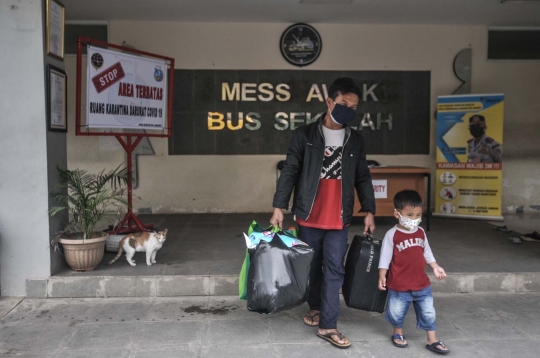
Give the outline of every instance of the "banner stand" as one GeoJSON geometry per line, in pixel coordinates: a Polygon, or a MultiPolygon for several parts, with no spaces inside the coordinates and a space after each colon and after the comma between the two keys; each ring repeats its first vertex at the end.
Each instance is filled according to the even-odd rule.
{"type": "Polygon", "coordinates": [[[128,202],[128,211],[122,221],[111,231],[108,233],[113,234],[128,233],[136,231],[144,231],[149,228],[153,228],[153,224],[143,224],[141,220],[132,212],[132,207],[133,197],[132,193],[133,189],[132,172],[133,168],[132,157],[132,153],[143,138],[142,135],[135,136],[133,135],[127,135],[125,142],[121,135],[117,135],[116,138],[125,150],[127,154],[128,185],[128,190],[127,194],[128,202]],[[132,141],[133,137],[137,137],[133,143],[132,141]]]}
{"type": "Polygon", "coordinates": [[[155,54],[87,38],[78,36],[77,43],[76,116],[76,136],[115,136],[118,141],[127,153],[128,186],[127,197],[128,205],[127,212],[121,222],[108,233],[113,234],[119,234],[140,231],[146,231],[154,226],[152,224],[145,224],[132,212],[133,198],[133,171],[132,153],[144,137],[149,137],[170,138],[172,134],[172,115],[174,72],[175,59],[155,54]],[[115,49],[127,54],[142,56],[164,60],[168,68],[168,83],[167,100],[167,119],[165,127],[158,129],[144,128],[146,133],[135,133],[125,132],[121,133],[101,132],[104,127],[98,128],[92,128],[87,124],[81,124],[82,92],[82,48],[83,44],[87,46],[98,46],[104,49],[115,49]]]}

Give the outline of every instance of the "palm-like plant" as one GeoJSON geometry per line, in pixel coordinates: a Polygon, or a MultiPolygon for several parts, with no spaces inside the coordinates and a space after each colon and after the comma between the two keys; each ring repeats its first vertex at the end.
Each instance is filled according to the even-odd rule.
{"type": "Polygon", "coordinates": [[[67,208],[71,214],[71,219],[65,227],[62,234],[76,234],[78,239],[91,239],[97,223],[101,220],[120,216],[123,207],[127,205],[124,195],[126,191],[125,186],[128,182],[128,172],[126,168],[121,169],[120,166],[106,174],[104,170],[97,174],[88,173],[87,171],[78,169],[74,170],[65,170],[58,168],[61,179],[59,187],[67,188],[67,192],[50,193],[51,199],[55,200],[62,205],[50,208],[49,212],[52,217],[67,208]]]}

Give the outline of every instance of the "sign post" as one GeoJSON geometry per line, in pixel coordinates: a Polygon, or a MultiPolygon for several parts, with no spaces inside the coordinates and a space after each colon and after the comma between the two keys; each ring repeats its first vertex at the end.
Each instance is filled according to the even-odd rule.
{"type": "Polygon", "coordinates": [[[132,212],[133,194],[132,169],[133,171],[132,153],[144,137],[170,137],[172,126],[172,99],[173,91],[174,59],[167,57],[82,37],[79,37],[77,47],[77,83],[76,106],[76,135],[87,136],[115,136],[127,153],[128,187],[127,197],[128,201],[128,210],[124,218],[111,233],[124,233],[136,231],[143,231],[154,225],[144,223],[132,212]],[[87,46],[87,95],[85,124],[81,120],[82,98],[82,45],[87,46]],[[123,129],[122,133],[102,132],[101,129],[123,129]],[[141,129],[146,130],[142,134],[141,129]]]}

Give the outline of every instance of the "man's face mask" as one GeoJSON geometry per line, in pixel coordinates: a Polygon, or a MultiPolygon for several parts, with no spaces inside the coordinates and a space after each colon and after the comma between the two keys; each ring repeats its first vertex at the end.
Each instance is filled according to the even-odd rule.
{"type": "Polygon", "coordinates": [[[471,135],[476,138],[481,137],[485,132],[485,126],[476,124],[474,125],[470,125],[469,128],[471,135]]]}
{"type": "Polygon", "coordinates": [[[353,109],[333,102],[335,106],[331,113],[331,118],[333,122],[337,124],[344,125],[353,121],[356,117],[356,111],[353,109]]]}

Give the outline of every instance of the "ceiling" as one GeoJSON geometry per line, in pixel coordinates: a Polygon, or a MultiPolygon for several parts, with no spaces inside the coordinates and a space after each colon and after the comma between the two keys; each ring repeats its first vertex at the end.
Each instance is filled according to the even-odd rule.
{"type": "Polygon", "coordinates": [[[66,7],[66,20],[135,20],[201,22],[241,22],[294,23],[298,22],[315,23],[414,24],[511,26],[540,26],[540,1],[530,2],[526,1],[500,4],[499,0],[352,0],[344,4],[344,0],[303,0],[315,2],[330,2],[330,4],[300,4],[300,0],[93,0],[89,1],[73,0],[62,0],[66,7]]]}

